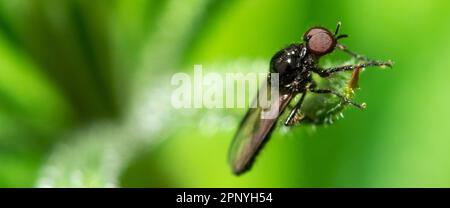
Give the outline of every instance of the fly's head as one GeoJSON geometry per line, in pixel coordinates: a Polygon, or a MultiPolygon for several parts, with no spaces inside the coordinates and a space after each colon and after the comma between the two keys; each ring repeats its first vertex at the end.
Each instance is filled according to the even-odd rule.
{"type": "Polygon", "coordinates": [[[315,57],[320,57],[330,53],[336,48],[337,42],[340,39],[348,36],[344,34],[342,35],[338,35],[341,23],[338,23],[334,34],[326,28],[322,27],[313,27],[308,30],[303,36],[303,40],[310,54],[317,56],[315,57]]]}

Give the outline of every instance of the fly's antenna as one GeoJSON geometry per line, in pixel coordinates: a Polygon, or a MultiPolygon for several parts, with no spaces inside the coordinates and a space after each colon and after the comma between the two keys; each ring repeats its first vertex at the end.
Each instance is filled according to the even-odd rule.
{"type": "Polygon", "coordinates": [[[349,36],[345,34],[342,34],[338,36],[337,35],[336,40],[338,40],[342,38],[346,38],[349,36]]]}
{"type": "Polygon", "coordinates": [[[339,21],[337,24],[335,32],[335,35],[334,33],[335,37],[339,32],[341,26],[341,22],[339,21]]]}
{"type": "Polygon", "coordinates": [[[345,34],[338,35],[340,30],[341,24],[340,20],[337,24],[334,36],[336,37],[336,40],[338,40],[342,38],[346,38],[349,36],[345,34]]]}

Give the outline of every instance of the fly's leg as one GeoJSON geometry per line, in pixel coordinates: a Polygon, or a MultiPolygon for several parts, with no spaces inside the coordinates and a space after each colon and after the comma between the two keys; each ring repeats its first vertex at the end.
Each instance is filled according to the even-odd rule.
{"type": "Polygon", "coordinates": [[[338,97],[346,104],[350,104],[360,109],[362,109],[366,108],[366,104],[365,103],[359,104],[348,98],[342,94],[334,90],[330,89],[317,89],[314,87],[310,87],[308,90],[311,92],[321,94],[332,94],[338,97]]]}
{"type": "Polygon", "coordinates": [[[327,68],[325,69],[319,68],[312,70],[322,77],[327,77],[333,74],[334,73],[345,71],[353,71],[353,70],[358,68],[373,67],[392,67],[392,62],[390,61],[385,62],[381,61],[369,61],[358,64],[352,65],[346,65],[337,67],[327,68]]]}
{"type": "Polygon", "coordinates": [[[300,99],[293,109],[292,109],[284,123],[285,126],[291,126],[297,123],[303,118],[299,113],[301,107],[305,97],[306,93],[306,90],[302,95],[300,99]]]}
{"type": "Polygon", "coordinates": [[[359,61],[366,61],[364,62],[371,61],[368,58],[363,55],[356,53],[348,49],[345,45],[339,44],[337,44],[336,47],[338,49],[349,55],[359,61]]]}

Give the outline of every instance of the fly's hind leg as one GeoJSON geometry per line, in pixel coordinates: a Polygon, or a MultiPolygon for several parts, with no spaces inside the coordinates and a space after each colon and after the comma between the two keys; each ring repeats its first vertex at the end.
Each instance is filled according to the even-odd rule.
{"type": "Polygon", "coordinates": [[[302,104],[306,95],[306,91],[304,92],[303,92],[300,99],[293,109],[290,112],[287,118],[284,123],[285,126],[291,126],[301,121],[303,117],[303,116],[300,111],[302,104]]]}

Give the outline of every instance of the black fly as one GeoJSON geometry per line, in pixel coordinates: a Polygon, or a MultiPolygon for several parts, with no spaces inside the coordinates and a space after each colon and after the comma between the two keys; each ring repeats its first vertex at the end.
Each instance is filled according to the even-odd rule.
{"type": "MultiPolygon", "coordinates": [[[[296,95],[301,94],[300,98],[288,115],[283,125],[291,126],[300,122],[305,116],[300,110],[305,97],[309,93],[332,94],[341,99],[342,104],[349,104],[362,109],[366,105],[356,103],[341,93],[334,89],[319,89],[312,77],[313,72],[324,78],[329,77],[335,73],[346,71],[352,71],[357,74],[363,67],[391,67],[392,63],[390,61],[386,62],[370,60],[349,50],[343,45],[338,43],[339,39],[347,37],[347,35],[339,35],[340,23],[338,23],[334,34],[324,27],[314,27],[309,29],[303,36],[303,43],[297,44],[292,44],[276,53],[272,58],[270,64],[270,73],[279,73],[279,99],[272,101],[271,105],[279,106],[276,118],[267,119],[261,118],[261,113],[265,110],[260,107],[256,108],[250,108],[243,119],[230,147],[229,160],[232,170],[234,174],[241,174],[250,168],[256,155],[270,136],[271,131],[274,129],[276,121],[290,102],[296,95]],[[334,51],[336,48],[357,59],[360,63],[353,65],[347,65],[329,68],[321,68],[318,64],[320,58],[334,51]]],[[[266,93],[269,87],[262,87],[259,93],[266,93]]]]}

